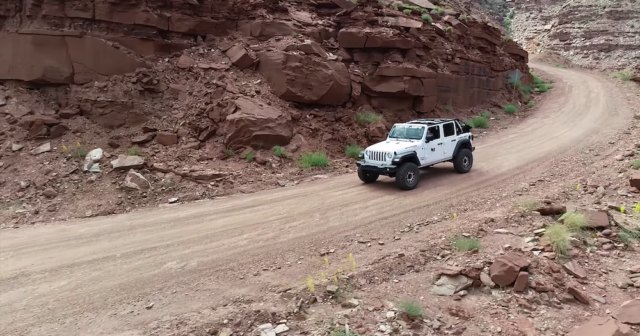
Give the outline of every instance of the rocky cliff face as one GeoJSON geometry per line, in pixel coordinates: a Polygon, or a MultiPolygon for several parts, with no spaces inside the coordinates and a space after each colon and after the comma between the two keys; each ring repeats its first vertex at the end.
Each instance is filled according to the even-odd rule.
{"type": "MultiPolygon", "coordinates": [[[[272,146],[285,146],[290,158],[311,151],[325,151],[334,161],[343,159],[346,145],[357,144],[363,147],[384,137],[392,123],[420,117],[468,117],[491,105],[500,108],[514,99],[506,81],[509,73],[517,70],[523,73],[522,84],[533,81],[527,66],[528,53],[512,41],[503,40],[501,29],[483,21],[467,6],[458,5],[459,0],[445,1],[410,0],[406,5],[382,1],[321,0],[317,1],[177,0],[6,0],[0,3],[0,113],[8,121],[0,124],[0,156],[6,166],[0,166],[0,185],[21,185],[17,181],[37,179],[17,168],[46,162],[61,174],[41,179],[37,188],[79,184],[85,175],[74,160],[78,147],[101,148],[111,155],[122,155],[134,144],[145,157],[146,176],[157,193],[200,190],[198,198],[249,189],[287,185],[284,174],[300,175],[296,162],[272,155],[272,146]],[[39,156],[30,156],[11,144],[23,143],[33,148],[51,140],[51,150],[39,156]],[[358,112],[371,112],[379,121],[369,124],[356,122],[358,112]],[[159,179],[157,174],[173,174],[185,179],[176,188],[174,179],[159,179]],[[245,162],[246,153],[254,152],[256,165],[245,162]],[[226,177],[201,173],[211,170],[223,170],[226,177]],[[247,173],[239,178],[230,177],[239,171],[247,173]]],[[[100,169],[114,171],[102,162],[90,181],[103,190],[125,187],[116,172],[98,177],[100,169]]],[[[29,190],[0,196],[10,201],[20,197],[32,202],[40,192],[29,190]]],[[[51,211],[78,211],[74,201],[50,206],[51,211]]],[[[61,190],[60,199],[71,197],[61,190]]],[[[121,210],[120,202],[109,205],[121,210]]],[[[352,161],[338,167],[352,167],[352,161]]],[[[531,96],[521,95],[524,102],[531,96]]]]}
{"type": "Polygon", "coordinates": [[[547,51],[557,52],[577,65],[597,69],[629,70],[640,63],[640,3],[634,0],[555,0],[523,1],[519,0],[514,2],[515,16],[512,20],[512,37],[526,48],[531,53],[541,53],[547,51]]]}

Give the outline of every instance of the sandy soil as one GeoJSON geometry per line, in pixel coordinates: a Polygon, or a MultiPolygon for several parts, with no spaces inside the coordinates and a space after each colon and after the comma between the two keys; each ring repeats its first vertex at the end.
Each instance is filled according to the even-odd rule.
{"type": "Polygon", "coordinates": [[[472,209],[540,175],[560,159],[593,142],[606,143],[610,136],[622,131],[632,112],[610,81],[576,70],[533,64],[533,68],[553,78],[555,87],[527,120],[507,130],[481,138],[476,144],[474,170],[466,175],[456,175],[450,165],[437,166],[423,174],[419,189],[409,192],[400,192],[390,178],[373,185],[363,185],[355,175],[319,180],[298,186],[184,205],[170,206],[121,215],[38,226],[16,230],[7,229],[0,232],[0,333],[6,335],[141,335],[149,323],[175,315],[223,305],[239,297],[260,297],[269,289],[300,284],[314,267],[319,251],[333,249],[344,252],[358,236],[385,243],[384,248],[354,249],[354,258],[364,261],[376,259],[377,251],[402,246],[389,233],[428,218],[447,216],[454,212],[461,216],[472,209]],[[143,309],[153,301],[153,309],[143,309]]]}

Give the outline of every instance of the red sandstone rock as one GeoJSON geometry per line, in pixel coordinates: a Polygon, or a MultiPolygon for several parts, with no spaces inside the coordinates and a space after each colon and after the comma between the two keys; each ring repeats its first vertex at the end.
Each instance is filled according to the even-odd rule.
{"type": "Polygon", "coordinates": [[[281,99],[304,103],[328,105],[340,105],[349,100],[351,93],[351,81],[349,73],[344,63],[319,60],[310,56],[294,55],[281,52],[264,52],[259,54],[259,70],[266,78],[275,94],[281,99]]]}
{"type": "Polygon", "coordinates": [[[227,58],[228,56],[233,64],[242,69],[250,68],[255,62],[251,56],[247,52],[241,44],[238,44],[226,51],[227,58]]]}
{"type": "Polygon", "coordinates": [[[249,146],[256,148],[261,146],[264,148],[271,148],[278,145],[283,146],[288,144],[292,136],[292,131],[291,120],[281,111],[271,106],[269,106],[257,100],[242,97],[236,100],[237,111],[226,118],[225,145],[231,148],[241,148],[249,146]]]}

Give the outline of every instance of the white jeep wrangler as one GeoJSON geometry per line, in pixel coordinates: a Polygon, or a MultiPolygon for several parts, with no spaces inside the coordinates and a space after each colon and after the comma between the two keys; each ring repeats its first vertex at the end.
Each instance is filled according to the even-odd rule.
{"type": "Polygon", "coordinates": [[[359,178],[365,183],[374,183],[380,175],[385,175],[396,179],[396,183],[399,188],[406,190],[411,190],[417,187],[420,179],[420,168],[426,168],[442,162],[452,162],[457,173],[466,173],[471,170],[473,163],[473,152],[475,148],[472,143],[473,136],[470,132],[471,127],[455,119],[419,119],[400,124],[395,124],[389,133],[387,140],[370,146],[360,153],[360,159],[357,163],[359,178]]]}

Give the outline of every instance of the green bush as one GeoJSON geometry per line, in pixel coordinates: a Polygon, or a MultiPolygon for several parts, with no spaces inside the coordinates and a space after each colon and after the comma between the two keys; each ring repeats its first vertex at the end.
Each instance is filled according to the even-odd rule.
{"type": "Polygon", "coordinates": [[[419,6],[412,5],[408,4],[402,4],[402,6],[403,8],[417,11],[424,13],[428,13],[429,11],[426,9],[419,6]]]}
{"type": "Polygon", "coordinates": [[[535,102],[533,101],[529,101],[526,106],[529,107],[533,107],[535,106],[535,102]]]}
{"type": "Polygon", "coordinates": [[[564,65],[559,63],[556,63],[552,64],[556,67],[561,68],[568,68],[564,65]]]}
{"type": "Polygon", "coordinates": [[[88,153],[87,149],[83,147],[77,147],[71,152],[71,156],[76,159],[84,159],[88,153]]]}
{"type": "Polygon", "coordinates": [[[414,318],[421,317],[422,315],[422,306],[419,302],[411,301],[403,301],[398,304],[398,309],[403,312],[407,314],[410,318],[414,318]]]}
{"type": "Polygon", "coordinates": [[[235,153],[234,151],[230,149],[226,149],[224,152],[225,157],[228,158],[232,157],[236,154],[235,153]]]}
{"type": "Polygon", "coordinates": [[[631,162],[631,164],[632,168],[636,170],[639,169],[640,169],[640,160],[635,160],[631,162]]]}
{"type": "Polygon", "coordinates": [[[384,118],[380,115],[369,112],[364,112],[362,113],[357,113],[356,118],[356,122],[360,124],[367,125],[380,121],[384,118]]]}
{"type": "Polygon", "coordinates": [[[333,331],[331,334],[331,336],[358,336],[358,335],[350,331],[348,332],[345,330],[339,330],[337,331],[333,331]]]}
{"type": "Polygon", "coordinates": [[[626,82],[630,81],[633,76],[631,73],[622,71],[614,74],[613,73],[613,77],[622,81],[626,82]]]}
{"type": "Polygon", "coordinates": [[[410,9],[406,9],[401,12],[405,13],[407,15],[411,15],[411,11],[410,9]]]}
{"type": "Polygon", "coordinates": [[[478,116],[466,121],[465,122],[465,123],[473,128],[482,128],[484,129],[488,128],[488,122],[487,118],[480,116],[478,116]]]}
{"type": "Polygon", "coordinates": [[[521,89],[523,93],[528,94],[532,92],[532,87],[527,85],[523,85],[525,86],[521,86],[521,89]]]}
{"type": "Polygon", "coordinates": [[[311,153],[307,153],[303,154],[300,158],[299,166],[302,168],[321,167],[329,167],[329,162],[324,152],[313,152],[311,153]]]}
{"type": "Polygon", "coordinates": [[[570,235],[568,229],[564,226],[559,224],[555,224],[547,227],[542,239],[550,243],[555,253],[559,256],[566,256],[571,248],[570,240],[570,235]]]}
{"type": "Polygon", "coordinates": [[[544,81],[537,76],[539,75],[533,74],[532,73],[533,77],[533,84],[537,85],[544,84],[544,81]]]}
{"type": "Polygon", "coordinates": [[[255,161],[255,152],[251,151],[247,153],[245,157],[246,162],[250,163],[255,161]]]}
{"type": "Polygon", "coordinates": [[[478,239],[461,236],[455,236],[452,243],[453,248],[459,251],[469,251],[477,249],[480,249],[480,243],[478,239]]]}
{"type": "Polygon", "coordinates": [[[546,92],[547,91],[552,88],[552,86],[545,84],[541,84],[539,85],[538,86],[538,91],[542,93],[546,92]]]}
{"type": "Polygon", "coordinates": [[[127,151],[127,155],[134,156],[141,156],[143,155],[142,152],[138,146],[131,146],[127,151]]]}
{"type": "Polygon", "coordinates": [[[515,104],[509,104],[504,107],[504,110],[506,113],[513,114],[517,112],[517,108],[515,104]]]}
{"type": "Polygon", "coordinates": [[[559,219],[560,223],[561,222],[567,227],[570,232],[578,232],[584,229],[588,226],[588,220],[585,214],[578,212],[574,211],[572,212],[568,212],[562,215],[559,219]]]}
{"type": "Polygon", "coordinates": [[[488,119],[490,119],[492,116],[491,112],[487,110],[485,110],[480,113],[481,118],[482,117],[488,119]]]}
{"type": "Polygon", "coordinates": [[[285,148],[281,146],[274,146],[272,149],[274,155],[281,158],[288,158],[288,153],[287,153],[285,148]]]}
{"type": "Polygon", "coordinates": [[[446,105],[443,107],[445,111],[450,112],[452,109],[453,108],[449,105],[446,105]]]}
{"type": "Polygon", "coordinates": [[[428,14],[422,14],[421,18],[425,21],[429,23],[432,23],[433,21],[432,17],[428,14]]]}
{"type": "Polygon", "coordinates": [[[451,27],[446,27],[445,32],[449,33],[452,32],[453,28],[451,27]]]}
{"type": "Polygon", "coordinates": [[[345,155],[350,158],[354,159],[358,159],[359,158],[359,154],[362,152],[362,148],[354,144],[350,144],[352,145],[348,145],[345,150],[345,155]]]}

